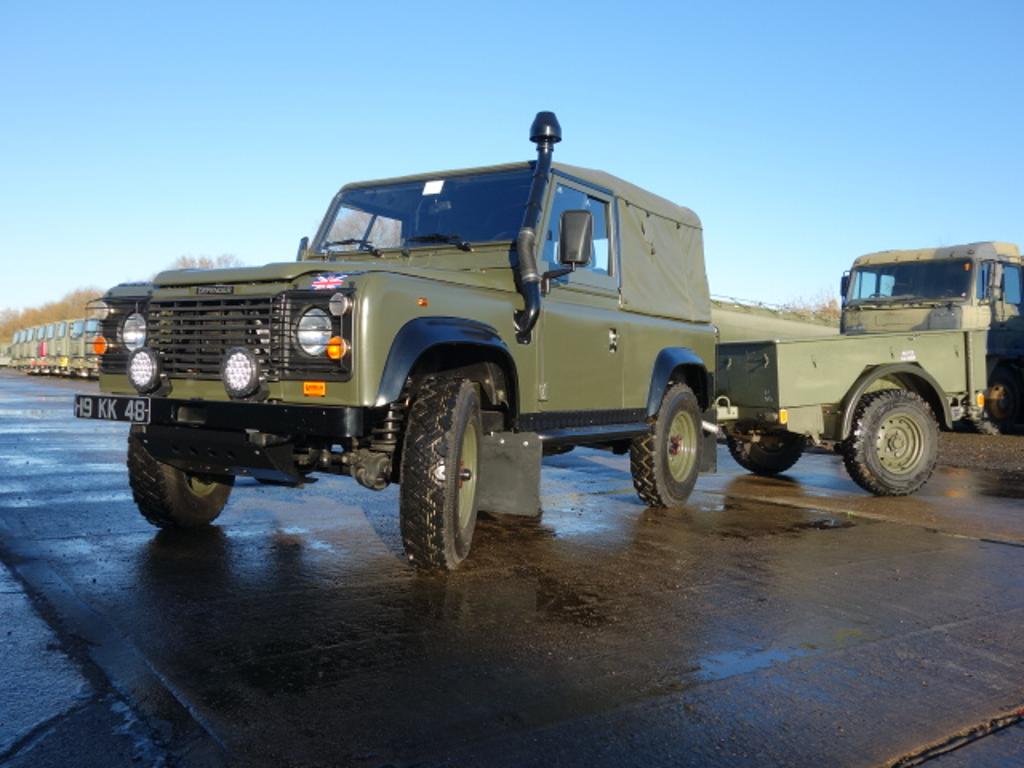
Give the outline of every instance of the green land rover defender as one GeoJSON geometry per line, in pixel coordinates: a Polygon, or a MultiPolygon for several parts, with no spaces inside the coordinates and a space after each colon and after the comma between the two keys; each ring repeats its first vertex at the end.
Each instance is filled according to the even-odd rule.
{"type": "Polygon", "coordinates": [[[478,512],[538,516],[541,457],[583,444],[628,454],[639,497],[651,505],[676,506],[686,501],[700,471],[715,468],[714,385],[716,334],[711,322],[700,222],[694,213],[606,173],[552,163],[553,146],[562,136],[554,114],[541,112],[531,127],[537,161],[349,184],[336,195],[312,241],[303,237],[296,261],[251,268],[165,271],[150,284],[124,284],[109,290],[98,306],[101,395],[76,396],[76,416],[132,421],[128,442],[129,480],[140,512],[156,526],[189,527],[207,524],[221,513],[237,475],[297,487],[319,472],[350,475],[372,490],[400,483],[400,531],[409,560],[425,568],[454,568],[469,552],[478,512]]]}

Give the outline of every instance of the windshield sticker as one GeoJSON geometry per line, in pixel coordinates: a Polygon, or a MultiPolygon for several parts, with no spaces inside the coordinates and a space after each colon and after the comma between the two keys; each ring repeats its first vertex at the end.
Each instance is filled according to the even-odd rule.
{"type": "Polygon", "coordinates": [[[913,350],[905,350],[901,352],[900,357],[901,361],[908,362],[912,362],[917,360],[916,356],[916,352],[913,350]]]}
{"type": "Polygon", "coordinates": [[[423,196],[440,194],[442,192],[444,184],[444,180],[433,180],[425,182],[422,194],[423,196]]]}
{"type": "Polygon", "coordinates": [[[313,282],[310,287],[314,290],[329,290],[339,288],[343,286],[348,275],[339,273],[320,274],[313,282]]]}

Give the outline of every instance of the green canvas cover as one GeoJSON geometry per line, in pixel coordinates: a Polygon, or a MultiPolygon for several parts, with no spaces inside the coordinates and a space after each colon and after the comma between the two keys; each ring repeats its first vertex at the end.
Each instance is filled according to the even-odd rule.
{"type": "Polygon", "coordinates": [[[621,306],[630,311],[669,318],[705,323],[711,321],[711,304],[704,259],[701,221],[694,212],[604,172],[555,163],[555,168],[607,189],[616,195],[621,251],[621,306]]]}

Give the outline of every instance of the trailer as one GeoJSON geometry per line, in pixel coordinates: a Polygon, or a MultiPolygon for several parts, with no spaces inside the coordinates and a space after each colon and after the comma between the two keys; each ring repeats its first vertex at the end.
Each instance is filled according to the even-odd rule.
{"type": "Polygon", "coordinates": [[[986,331],[931,331],[719,344],[717,360],[717,416],[730,451],[740,465],[757,474],[783,473],[795,464],[808,444],[830,447],[842,455],[849,474],[858,485],[875,495],[908,495],[926,484],[936,465],[939,429],[950,430],[955,420],[979,418],[984,408],[986,383],[986,331]]]}

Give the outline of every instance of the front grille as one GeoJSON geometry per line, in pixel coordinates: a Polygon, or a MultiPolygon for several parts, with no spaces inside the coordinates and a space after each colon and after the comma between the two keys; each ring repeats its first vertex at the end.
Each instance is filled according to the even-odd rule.
{"type": "Polygon", "coordinates": [[[164,371],[169,375],[203,379],[220,379],[220,369],[226,350],[236,347],[247,348],[256,355],[268,380],[280,379],[279,367],[272,348],[274,326],[283,327],[287,325],[280,313],[282,302],[279,298],[216,297],[159,301],[151,301],[147,315],[148,345],[160,353],[164,371]]]}
{"type": "MultiPolygon", "coordinates": [[[[322,356],[310,357],[294,345],[294,329],[299,317],[312,303],[303,292],[290,292],[268,297],[200,297],[184,299],[151,301],[147,313],[148,345],[160,354],[164,371],[168,376],[201,379],[219,379],[221,366],[227,350],[236,347],[248,348],[259,359],[266,381],[274,381],[315,377],[330,380],[343,380],[349,377],[351,353],[339,363],[322,356]]],[[[334,331],[351,339],[350,317],[346,317],[334,331]]],[[[323,302],[324,294],[317,294],[318,306],[323,302]]]]}

